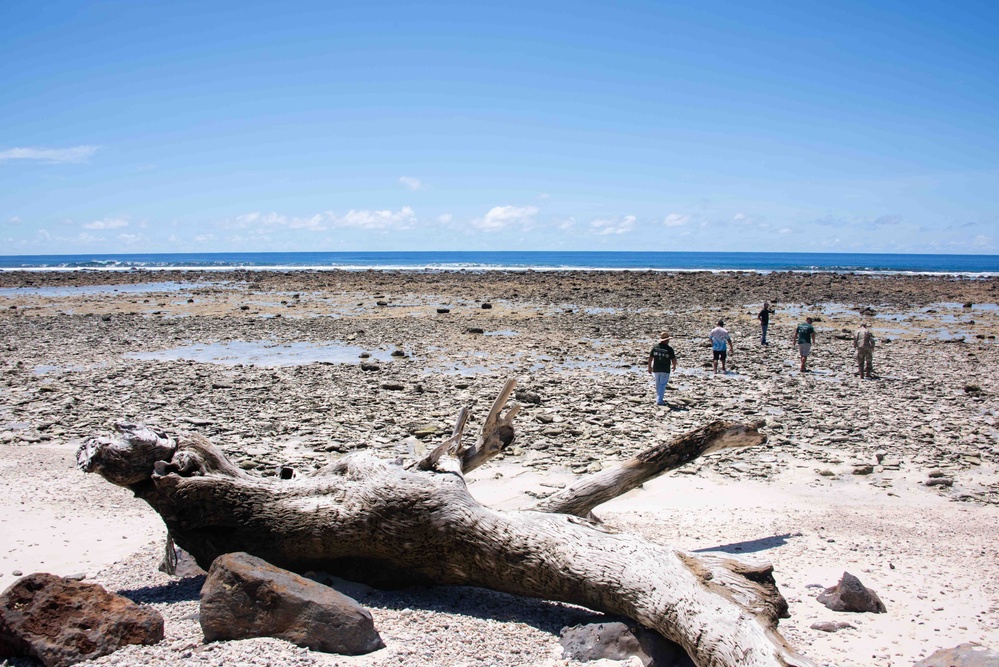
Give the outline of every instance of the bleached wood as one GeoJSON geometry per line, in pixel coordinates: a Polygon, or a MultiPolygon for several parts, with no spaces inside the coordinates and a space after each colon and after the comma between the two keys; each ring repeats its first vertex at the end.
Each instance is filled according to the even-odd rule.
{"type": "Polygon", "coordinates": [[[644,451],[622,464],[596,473],[536,503],[532,509],[539,511],[568,514],[585,517],[596,507],[625,493],[652,479],[692,461],[700,456],[725,449],[746,447],[764,443],[767,439],[758,429],[758,425],[749,425],[730,422],[716,421],[644,451]]]}
{"type": "Polygon", "coordinates": [[[766,667],[812,664],[789,647],[776,630],[777,618],[786,612],[786,605],[773,582],[770,566],[722,554],[693,554],[606,529],[576,516],[536,511],[500,512],[480,505],[468,492],[460,470],[457,446],[445,449],[431,470],[407,470],[364,453],[348,456],[310,475],[287,480],[250,476],[234,466],[205,437],[184,435],[174,437],[123,424],[120,439],[92,438],[81,446],[78,459],[81,467],[129,488],[160,514],[174,540],[207,569],[216,556],[238,550],[254,554],[276,565],[298,571],[317,569],[376,579],[390,574],[395,580],[479,586],[514,594],[563,601],[630,618],[682,645],[701,667],[766,667]]]}

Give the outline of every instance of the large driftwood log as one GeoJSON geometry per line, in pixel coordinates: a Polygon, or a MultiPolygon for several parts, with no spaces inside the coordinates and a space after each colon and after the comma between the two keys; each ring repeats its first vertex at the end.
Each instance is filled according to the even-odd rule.
{"type": "MultiPolygon", "coordinates": [[[[776,629],[777,619],[786,615],[787,605],[776,589],[769,563],[723,554],[693,554],[608,530],[576,516],[548,511],[499,512],[479,504],[467,490],[462,472],[485,462],[513,440],[512,413],[499,414],[514,385],[510,381],[501,393],[476,444],[466,449],[461,443],[464,410],[451,438],[410,469],[362,453],[348,456],[308,476],[287,480],[252,476],[233,466],[213,444],[195,433],[174,438],[141,426],[120,424],[120,438],[98,437],[85,441],[77,455],[80,468],[131,489],[161,515],[173,539],[207,569],[217,555],[243,550],[291,570],[323,569],[373,581],[388,572],[407,581],[480,586],[514,594],[563,601],[630,618],[681,644],[700,667],[812,665],[787,645],[776,629]]],[[[704,452],[732,437],[730,424],[696,438],[704,452]]],[[[744,426],[737,440],[743,444],[760,439],[754,428],[744,426]]],[[[689,458],[697,446],[680,456],[664,456],[674,463],[689,458]]],[[[565,505],[586,512],[599,502],[565,505]]],[[[607,497],[606,484],[598,484],[599,497],[607,497]]]]}

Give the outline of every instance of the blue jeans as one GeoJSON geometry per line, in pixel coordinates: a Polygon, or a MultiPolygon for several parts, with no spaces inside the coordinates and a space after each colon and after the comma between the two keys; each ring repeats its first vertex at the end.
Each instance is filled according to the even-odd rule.
{"type": "Polygon", "coordinates": [[[670,377],[670,372],[654,372],[657,398],[657,404],[664,404],[664,393],[670,377]]]}
{"type": "Polygon", "coordinates": [[[765,345],[767,343],[766,339],[768,330],[768,324],[762,324],[761,327],[762,330],[761,343],[765,345]]]}

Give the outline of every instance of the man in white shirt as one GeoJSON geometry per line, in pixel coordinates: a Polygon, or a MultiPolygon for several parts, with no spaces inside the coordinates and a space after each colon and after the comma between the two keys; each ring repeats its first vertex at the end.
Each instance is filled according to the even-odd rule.
{"type": "Polygon", "coordinates": [[[721,359],[722,368],[722,372],[726,373],[726,358],[729,353],[734,354],[734,345],[728,331],[724,328],[724,324],[723,320],[719,320],[716,327],[710,332],[709,337],[712,343],[713,359],[713,367],[714,373],[718,374],[718,363],[721,359]]]}

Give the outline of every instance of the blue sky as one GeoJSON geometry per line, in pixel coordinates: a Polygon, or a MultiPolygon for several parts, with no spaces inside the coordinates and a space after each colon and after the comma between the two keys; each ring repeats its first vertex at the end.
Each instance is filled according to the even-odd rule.
{"type": "Polygon", "coordinates": [[[0,10],[0,254],[227,251],[448,250],[662,250],[998,253],[999,244],[999,2],[619,2],[396,3],[392,2],[127,2],[6,2],[0,10]]]}

